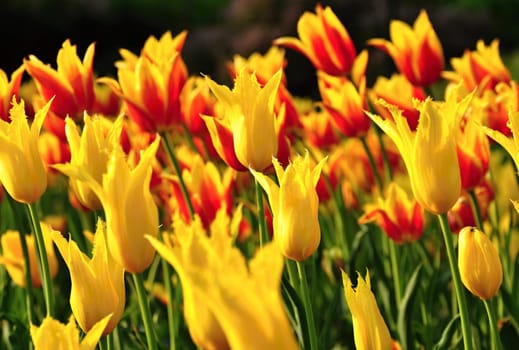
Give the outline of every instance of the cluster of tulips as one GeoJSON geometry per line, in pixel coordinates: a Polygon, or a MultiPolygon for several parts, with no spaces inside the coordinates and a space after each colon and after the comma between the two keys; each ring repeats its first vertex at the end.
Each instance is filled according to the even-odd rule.
{"type": "Polygon", "coordinates": [[[82,61],[68,39],[57,53],[56,69],[30,54],[10,77],[0,69],[0,173],[1,191],[0,348],[71,349],[354,349],[500,349],[513,347],[519,335],[519,234],[517,229],[519,149],[519,91],[501,57],[497,39],[488,45],[482,41],[446,66],[441,44],[425,10],[420,12],[412,26],[397,19],[390,22],[390,39],[372,38],[360,54],[333,9],[316,4],[315,11],[302,13],[297,25],[298,37],[278,37],[267,52],[244,57],[236,55],[226,63],[233,86],[220,84],[201,72],[189,73],[181,54],[188,32],[148,37],[138,55],[121,48],[116,78],[96,76],[94,68],[95,44],[89,45],[82,61]],[[313,64],[321,100],[293,96],[287,87],[285,49],[298,51],[313,64]],[[368,85],[366,75],[369,62],[368,48],[385,51],[393,60],[397,71],[368,85]]]}

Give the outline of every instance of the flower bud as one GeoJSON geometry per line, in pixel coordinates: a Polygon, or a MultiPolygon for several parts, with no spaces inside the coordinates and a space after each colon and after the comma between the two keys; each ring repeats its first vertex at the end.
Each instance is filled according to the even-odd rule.
{"type": "Polygon", "coordinates": [[[502,267],[497,249],[492,243],[486,234],[474,227],[469,226],[462,229],[459,234],[458,265],[462,282],[467,289],[473,294],[484,300],[492,298],[497,292],[502,282],[502,267]]]}

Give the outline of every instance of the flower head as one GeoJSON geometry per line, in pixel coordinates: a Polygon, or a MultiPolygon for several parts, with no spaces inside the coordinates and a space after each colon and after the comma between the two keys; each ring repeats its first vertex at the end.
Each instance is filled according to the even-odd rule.
{"type": "Polygon", "coordinates": [[[22,99],[19,104],[13,99],[13,106],[10,111],[10,123],[0,119],[0,176],[2,183],[9,194],[17,201],[25,203],[34,203],[42,196],[46,189],[47,185],[47,173],[38,149],[38,140],[42,126],[52,101],[50,101],[41,109],[35,115],[31,125],[28,124],[28,118],[25,112],[25,105],[22,99]]]}

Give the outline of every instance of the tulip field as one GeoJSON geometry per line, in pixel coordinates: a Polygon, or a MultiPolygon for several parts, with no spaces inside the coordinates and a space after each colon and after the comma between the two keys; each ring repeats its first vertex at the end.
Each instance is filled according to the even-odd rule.
{"type": "Polygon", "coordinates": [[[111,76],[97,75],[95,43],[78,49],[72,37],[64,41],[53,63],[40,60],[37,52],[20,58],[20,67],[12,72],[0,71],[0,349],[89,349],[114,350],[133,349],[338,350],[433,349],[513,349],[519,341],[519,87],[501,56],[498,38],[488,43],[476,37],[460,57],[445,57],[441,40],[425,9],[416,14],[414,23],[391,19],[387,38],[381,36],[354,44],[347,29],[348,18],[339,18],[331,7],[317,4],[313,10],[299,14],[296,37],[278,36],[267,51],[229,57],[225,63],[230,84],[203,72],[191,71],[181,52],[190,32],[151,34],[137,53],[121,47],[111,76]],[[292,51],[311,63],[312,70],[300,73],[315,76],[319,98],[293,95],[287,82],[285,52],[292,51]],[[374,51],[392,59],[394,70],[369,80],[367,75],[374,51]]]}

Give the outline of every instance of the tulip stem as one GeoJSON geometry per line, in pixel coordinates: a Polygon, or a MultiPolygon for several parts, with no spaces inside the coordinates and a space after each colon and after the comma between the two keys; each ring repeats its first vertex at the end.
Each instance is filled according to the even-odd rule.
{"type": "Polygon", "coordinates": [[[460,315],[464,347],[465,350],[472,349],[472,339],[469,316],[467,306],[464,289],[463,288],[459,271],[456,262],[456,258],[454,250],[454,246],[452,237],[452,233],[449,227],[447,215],[444,213],[437,216],[439,220],[445,244],[448,259],[452,276],[453,283],[456,295],[460,315]]]}
{"type": "Polygon", "coordinates": [[[495,350],[502,350],[502,346],[501,341],[497,327],[497,323],[493,306],[491,300],[486,300],[482,299],[483,302],[487,313],[492,340],[492,349],[495,350]]]}
{"type": "Polygon", "coordinates": [[[308,329],[308,335],[310,343],[310,350],[318,350],[318,341],[315,323],[311,301],[306,273],[303,263],[298,261],[297,264],[298,271],[300,282],[300,290],[303,301],[306,316],[306,320],[308,329]]]}
{"type": "Polygon", "coordinates": [[[267,226],[266,226],[264,209],[263,204],[263,191],[259,183],[255,177],[255,182],[256,200],[258,212],[258,221],[259,231],[260,247],[263,247],[267,243],[269,239],[267,231],[267,226]]]}
{"type": "Polygon", "coordinates": [[[382,191],[383,189],[383,183],[377,168],[375,160],[367,142],[365,137],[360,137],[363,146],[369,161],[371,169],[372,169],[376,184],[379,190],[382,191]]]}
{"type": "Polygon", "coordinates": [[[480,208],[477,199],[474,189],[470,189],[468,192],[471,205],[476,225],[480,230],[483,230],[483,226],[480,208]]]}
{"type": "Polygon", "coordinates": [[[136,288],[138,300],[145,331],[148,347],[149,350],[157,350],[157,342],[155,338],[152,321],[150,309],[145,290],[142,275],[134,273],[132,275],[134,283],[136,288]]]}
{"type": "Polygon", "coordinates": [[[396,243],[391,240],[387,237],[386,238],[389,244],[389,249],[391,265],[392,269],[393,280],[395,291],[395,295],[397,309],[400,306],[402,298],[402,292],[400,276],[400,271],[398,262],[397,251],[396,243]]]}
{"type": "Polygon", "coordinates": [[[49,266],[45,243],[35,203],[29,203],[27,207],[34,234],[36,239],[37,251],[39,264],[38,264],[41,276],[44,296],[46,306],[47,316],[54,317],[55,302],[55,298],[49,266]]]}
{"type": "Polygon", "coordinates": [[[161,255],[161,264],[163,272],[163,278],[168,300],[167,305],[167,310],[168,328],[170,344],[170,350],[175,350],[176,346],[176,334],[174,308],[174,296],[172,283],[171,278],[171,270],[166,260],[161,255]]]}
{"type": "Polygon", "coordinates": [[[182,175],[179,163],[171,146],[169,140],[167,132],[161,132],[161,138],[162,142],[170,159],[171,160],[178,179],[182,194],[185,202],[188,207],[189,213],[191,218],[193,218],[195,213],[193,205],[186,186],[184,181],[182,175]]]}

